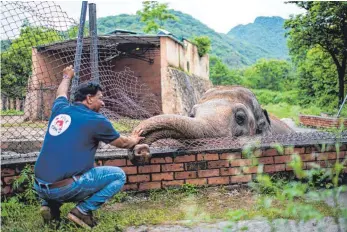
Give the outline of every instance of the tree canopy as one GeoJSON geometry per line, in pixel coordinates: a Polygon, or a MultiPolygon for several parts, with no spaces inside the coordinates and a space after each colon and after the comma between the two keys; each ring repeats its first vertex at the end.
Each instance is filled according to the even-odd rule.
{"type": "Polygon", "coordinates": [[[23,25],[20,31],[20,35],[18,38],[11,41],[11,45],[3,52],[1,54],[1,67],[2,77],[1,90],[6,93],[10,96],[15,97],[23,97],[25,93],[25,89],[27,84],[28,79],[31,75],[32,71],[32,47],[40,45],[52,43],[60,40],[61,38],[60,34],[57,31],[45,28],[40,27],[36,27],[23,25]]]}
{"type": "Polygon", "coordinates": [[[177,17],[176,17],[168,11],[168,3],[160,3],[156,1],[143,1],[143,9],[136,12],[141,18],[141,22],[145,22],[145,27],[143,28],[144,32],[148,33],[152,31],[156,32],[161,26],[162,29],[164,25],[164,21],[165,21],[169,19],[173,20],[177,20],[177,17]]]}
{"type": "MultiPolygon", "coordinates": [[[[305,13],[290,17],[290,19],[285,22],[285,27],[290,30],[287,34],[289,38],[288,41],[289,50],[294,62],[300,66],[300,63],[306,62],[307,55],[308,50],[318,48],[330,56],[336,68],[338,83],[338,96],[339,104],[343,102],[344,94],[346,73],[347,53],[347,2],[337,1],[314,1],[312,2],[290,2],[308,11],[305,13]]],[[[321,62],[318,66],[323,66],[321,62]]]]}

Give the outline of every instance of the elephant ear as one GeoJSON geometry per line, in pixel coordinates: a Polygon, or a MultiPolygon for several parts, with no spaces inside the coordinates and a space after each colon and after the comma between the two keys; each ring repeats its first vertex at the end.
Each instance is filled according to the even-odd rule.
{"type": "Polygon", "coordinates": [[[266,118],[268,123],[269,123],[270,126],[271,124],[271,123],[268,113],[266,109],[262,109],[264,114],[266,118]]]}

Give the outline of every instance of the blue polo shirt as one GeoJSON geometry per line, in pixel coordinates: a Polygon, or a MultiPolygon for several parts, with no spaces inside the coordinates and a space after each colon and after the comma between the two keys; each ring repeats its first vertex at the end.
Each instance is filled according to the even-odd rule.
{"type": "Polygon", "coordinates": [[[93,111],[81,103],[70,104],[66,97],[59,97],[54,102],[52,109],[52,113],[49,122],[47,131],[41,151],[35,165],[35,176],[44,181],[52,183],[64,179],[86,172],[94,166],[94,160],[96,151],[98,147],[99,141],[109,143],[121,136],[113,127],[111,123],[106,117],[99,113],[93,111]]]}

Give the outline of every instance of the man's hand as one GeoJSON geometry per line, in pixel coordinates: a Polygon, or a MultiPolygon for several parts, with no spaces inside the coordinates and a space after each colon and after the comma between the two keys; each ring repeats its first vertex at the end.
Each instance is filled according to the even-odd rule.
{"type": "Polygon", "coordinates": [[[141,137],[141,133],[144,131],[141,129],[135,129],[132,134],[128,136],[122,136],[122,135],[117,139],[111,142],[110,144],[117,147],[122,148],[126,148],[130,149],[134,147],[136,145],[143,139],[146,137],[141,137]]]}
{"type": "Polygon", "coordinates": [[[58,97],[56,98],[63,96],[67,98],[68,90],[70,85],[70,81],[74,75],[74,70],[72,65],[68,66],[63,70],[63,78],[57,90],[56,96],[58,97]]]}
{"type": "Polygon", "coordinates": [[[146,137],[141,137],[141,135],[143,132],[143,130],[141,129],[135,129],[129,137],[134,140],[135,144],[135,145],[139,143],[141,140],[145,138],[146,137]]]}
{"type": "Polygon", "coordinates": [[[63,70],[63,78],[67,78],[71,79],[74,75],[74,70],[72,65],[68,66],[63,70]]]}

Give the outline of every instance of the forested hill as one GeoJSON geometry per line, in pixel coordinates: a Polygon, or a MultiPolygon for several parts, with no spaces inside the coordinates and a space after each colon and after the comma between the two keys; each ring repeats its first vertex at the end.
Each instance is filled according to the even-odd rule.
{"type": "Polygon", "coordinates": [[[246,25],[239,25],[231,29],[228,33],[228,35],[254,45],[256,45],[264,49],[276,58],[284,59],[288,57],[288,50],[286,44],[285,34],[285,30],[283,27],[284,23],[284,19],[280,17],[257,17],[254,22],[246,25]]]}
{"type": "MultiPolygon", "coordinates": [[[[212,49],[211,54],[220,57],[229,67],[234,68],[250,65],[260,58],[279,58],[278,54],[272,54],[270,49],[263,48],[257,43],[249,43],[242,41],[246,39],[240,39],[236,36],[230,36],[226,34],[216,32],[188,14],[183,13],[179,11],[170,10],[170,12],[180,19],[177,21],[170,20],[165,22],[163,26],[164,29],[169,31],[178,37],[190,38],[203,35],[209,36],[212,42],[212,49]]],[[[140,18],[135,15],[122,14],[122,15],[102,17],[103,18],[98,18],[98,33],[103,34],[118,29],[123,29],[141,32],[144,24],[140,22],[140,18]]],[[[265,47],[269,48],[270,45],[265,47]]]]}

